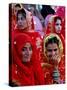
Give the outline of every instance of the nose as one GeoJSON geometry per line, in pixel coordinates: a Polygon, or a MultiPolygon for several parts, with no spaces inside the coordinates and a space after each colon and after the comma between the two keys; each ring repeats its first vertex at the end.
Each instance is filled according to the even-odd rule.
{"type": "Polygon", "coordinates": [[[61,29],[61,26],[59,24],[58,28],[61,29]]]}
{"type": "Polygon", "coordinates": [[[19,20],[18,23],[20,26],[22,24],[21,20],[19,20]]]}
{"type": "Polygon", "coordinates": [[[26,52],[27,55],[29,55],[29,49],[27,49],[26,52]]]}
{"type": "Polygon", "coordinates": [[[53,55],[55,55],[55,51],[53,49],[52,54],[53,55]]]}

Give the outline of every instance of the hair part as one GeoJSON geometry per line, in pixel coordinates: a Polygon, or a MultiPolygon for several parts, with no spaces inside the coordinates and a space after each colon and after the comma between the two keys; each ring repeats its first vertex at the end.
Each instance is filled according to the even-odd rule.
{"type": "Polygon", "coordinates": [[[56,43],[59,47],[59,39],[58,41],[57,37],[51,37],[51,39],[50,37],[46,43],[45,42],[45,47],[49,46],[47,45],[50,44],[56,43]]]}
{"type": "Polygon", "coordinates": [[[17,7],[21,8],[21,5],[20,4],[16,4],[15,7],[17,7]]]}

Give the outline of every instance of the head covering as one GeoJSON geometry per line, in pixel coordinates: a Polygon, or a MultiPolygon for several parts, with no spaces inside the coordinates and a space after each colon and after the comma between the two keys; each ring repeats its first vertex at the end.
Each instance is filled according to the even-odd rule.
{"type": "MultiPolygon", "coordinates": [[[[51,26],[50,31],[53,33],[57,33],[58,34],[55,29],[55,20],[54,22],[55,18],[59,18],[61,21],[62,29],[60,33],[61,34],[64,34],[65,30],[64,32],[64,26],[65,28],[64,22],[60,16],[55,14],[56,15],[52,15],[49,19],[48,24],[49,22],[51,26]]],[[[48,30],[48,29],[47,28],[47,30],[48,30]]],[[[63,35],[63,36],[64,36],[65,35],[63,35]]]]}
{"type": "Polygon", "coordinates": [[[44,41],[42,42],[44,42],[43,46],[44,50],[44,54],[47,59],[48,57],[47,58],[45,51],[46,53],[46,49],[45,45],[48,41],[50,38],[56,37],[59,41],[59,47],[61,55],[62,55],[63,51],[63,46],[62,42],[60,38],[57,34],[53,33],[52,34],[48,34],[44,37],[44,41]]]}
{"type": "Polygon", "coordinates": [[[58,8],[55,14],[61,17],[62,19],[63,29],[65,29],[65,7],[63,6],[58,6],[58,8]]]}
{"type": "Polygon", "coordinates": [[[25,85],[38,85],[42,84],[42,86],[45,82],[44,83],[44,78],[42,70],[40,63],[40,60],[39,62],[38,57],[35,52],[36,50],[36,48],[35,48],[33,43],[31,39],[27,34],[23,33],[16,35],[15,39],[14,39],[13,54],[13,60],[12,60],[14,65],[17,65],[17,69],[16,67],[12,65],[13,66],[12,71],[12,78],[14,81],[14,79],[19,80],[19,81],[23,87],[24,84],[25,85]],[[23,47],[26,42],[29,42],[30,43],[32,47],[32,51],[33,53],[31,59],[32,60],[28,63],[26,62],[27,63],[23,63],[21,59],[22,59],[21,56],[21,51],[23,47]],[[16,70],[18,74],[15,73],[16,70]]]}
{"type": "Polygon", "coordinates": [[[14,44],[12,50],[13,48],[13,58],[12,62],[16,64],[18,67],[19,68],[24,71],[25,71],[26,75],[28,71],[29,74],[31,72],[25,67],[24,66],[22,62],[22,54],[21,56],[22,49],[27,42],[29,42],[31,45],[33,49],[33,44],[30,37],[26,34],[22,33],[24,34],[20,34],[16,35],[16,36],[13,43],[14,44]]]}
{"type": "Polygon", "coordinates": [[[25,33],[21,34],[23,33],[16,35],[15,42],[14,40],[15,45],[14,46],[16,47],[18,55],[19,54],[21,54],[22,49],[26,43],[30,43],[32,47],[33,45],[31,38],[26,34],[25,33]]]}
{"type": "Polygon", "coordinates": [[[65,7],[63,6],[58,6],[58,7],[55,14],[58,15],[63,19],[65,19],[65,7]]]}
{"type": "MultiPolygon", "coordinates": [[[[57,15],[53,15],[52,18],[52,23],[51,21],[52,25],[52,28],[53,26],[52,31],[52,32],[57,33],[55,29],[55,20],[56,18],[61,20],[61,24],[63,29],[62,18],[61,17],[57,15]]],[[[61,30],[60,34],[62,32],[62,28],[61,30]]]]}
{"type": "Polygon", "coordinates": [[[24,8],[24,9],[26,13],[26,17],[28,22],[29,28],[29,29],[34,30],[34,25],[32,13],[24,8]]]}
{"type": "Polygon", "coordinates": [[[45,21],[45,26],[46,34],[48,34],[52,32],[53,28],[53,18],[57,15],[50,14],[46,16],[45,21]]]}
{"type": "Polygon", "coordinates": [[[53,84],[53,79],[56,79],[57,77],[54,76],[57,75],[59,76],[59,73],[57,71],[54,71],[55,68],[58,67],[58,69],[60,73],[60,80],[59,80],[59,83],[64,83],[65,80],[65,57],[62,55],[62,52],[63,52],[63,45],[61,40],[60,37],[56,34],[53,33],[52,34],[49,34],[44,37],[44,55],[45,55],[45,58],[47,63],[48,64],[50,65],[50,67],[49,66],[44,68],[45,74],[46,76],[45,77],[46,84],[53,84]],[[59,58],[56,61],[54,60],[52,61],[52,60],[49,61],[48,58],[46,55],[45,51],[46,51],[45,43],[47,43],[50,38],[55,37],[59,40],[59,49],[60,49],[60,55],[59,55],[59,58]],[[59,59],[59,63],[57,61],[59,59]],[[62,82],[60,82],[61,80],[62,82]],[[54,62],[53,61],[54,61],[54,62]],[[58,66],[57,66],[58,65],[58,66]],[[53,78],[54,77],[54,78],[53,78]]]}
{"type": "MultiPolygon", "coordinates": [[[[65,43],[65,30],[64,26],[65,28],[64,22],[63,22],[61,17],[57,15],[53,15],[52,18],[51,25],[52,29],[51,27],[51,32],[54,33],[58,34],[61,39],[63,44],[65,43]],[[55,18],[57,18],[61,20],[62,29],[61,29],[60,33],[56,32],[55,27],[55,18]]],[[[64,45],[63,45],[64,47],[66,46],[64,45]]]]}
{"type": "Polygon", "coordinates": [[[45,21],[45,27],[47,30],[48,26],[49,22],[50,22],[50,17],[54,14],[50,14],[46,16],[45,21]]]}
{"type": "MultiPolygon", "coordinates": [[[[29,30],[33,31],[34,29],[34,25],[32,13],[23,7],[20,9],[21,10],[23,9],[26,14],[26,18],[28,26],[28,32],[29,30]]],[[[21,12],[21,13],[22,13],[23,12],[21,12]]],[[[17,27],[16,26],[16,28],[17,28],[17,27]]],[[[18,10],[18,11],[19,11],[19,10],[18,10]]]]}

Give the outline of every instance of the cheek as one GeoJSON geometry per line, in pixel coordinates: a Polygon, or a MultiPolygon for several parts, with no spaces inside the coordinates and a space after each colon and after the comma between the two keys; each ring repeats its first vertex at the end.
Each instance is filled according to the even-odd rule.
{"type": "Polygon", "coordinates": [[[60,54],[59,50],[55,52],[57,53],[55,54],[59,55],[60,54]]]}
{"type": "Polygon", "coordinates": [[[55,30],[59,29],[58,28],[58,26],[55,26],[55,30]]]}
{"type": "Polygon", "coordinates": [[[27,26],[27,22],[25,20],[24,23],[23,23],[25,27],[27,26]]]}
{"type": "Polygon", "coordinates": [[[20,25],[22,25],[22,21],[18,20],[17,24],[20,25]]]}
{"type": "Polygon", "coordinates": [[[62,29],[62,26],[59,27],[62,29]]]}
{"type": "Polygon", "coordinates": [[[50,52],[46,52],[46,56],[48,57],[52,54],[50,52]]]}
{"type": "Polygon", "coordinates": [[[22,57],[25,56],[25,52],[22,52],[22,57]]]}
{"type": "Polygon", "coordinates": [[[30,51],[29,54],[32,55],[32,51],[30,51]]]}

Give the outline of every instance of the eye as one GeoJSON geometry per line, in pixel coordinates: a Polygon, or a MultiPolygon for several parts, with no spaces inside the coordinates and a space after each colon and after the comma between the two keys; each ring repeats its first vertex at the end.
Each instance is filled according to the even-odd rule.
{"type": "Polygon", "coordinates": [[[52,50],[51,49],[47,49],[48,52],[52,52],[52,50]]]}
{"type": "Polygon", "coordinates": [[[22,50],[22,51],[26,51],[27,49],[25,46],[22,50]]]}
{"type": "Polygon", "coordinates": [[[30,52],[32,49],[32,47],[29,47],[30,52]]]}
{"type": "Polygon", "coordinates": [[[22,16],[20,19],[23,20],[22,16]]]}
{"type": "Polygon", "coordinates": [[[57,51],[57,49],[54,49],[54,51],[57,51]]]}
{"type": "Polygon", "coordinates": [[[21,20],[25,20],[25,18],[21,17],[21,20]]]}
{"type": "Polygon", "coordinates": [[[58,26],[60,24],[55,24],[58,26]]]}

